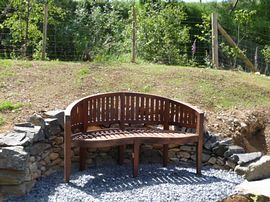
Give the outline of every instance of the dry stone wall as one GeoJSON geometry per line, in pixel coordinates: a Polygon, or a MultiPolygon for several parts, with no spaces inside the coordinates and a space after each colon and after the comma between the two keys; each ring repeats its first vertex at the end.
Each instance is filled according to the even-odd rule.
{"type": "MultiPolygon", "coordinates": [[[[64,110],[47,111],[41,115],[34,115],[30,117],[28,122],[24,123],[15,124],[14,130],[0,135],[0,197],[19,196],[23,195],[31,190],[36,181],[57,171],[63,169],[63,146],[64,110]]],[[[204,135],[203,158],[203,165],[207,164],[219,169],[231,169],[242,175],[245,175],[248,180],[262,179],[270,176],[270,156],[265,156],[260,152],[245,153],[243,148],[233,144],[232,138],[222,138],[207,131],[204,135]]],[[[112,165],[117,163],[117,148],[107,147],[105,148],[89,148],[88,153],[87,166],[112,165]]],[[[194,163],[196,156],[196,146],[192,144],[184,145],[169,145],[169,160],[177,163],[186,162],[194,163]]],[[[153,145],[141,145],[140,159],[142,163],[158,163],[162,162],[162,145],[153,144],[153,145]]],[[[128,146],[125,153],[125,163],[131,163],[131,156],[132,148],[128,146]]],[[[79,161],[79,149],[73,146],[72,155],[73,162],[79,161]]],[[[189,130],[184,128],[180,130],[189,130]]]]}

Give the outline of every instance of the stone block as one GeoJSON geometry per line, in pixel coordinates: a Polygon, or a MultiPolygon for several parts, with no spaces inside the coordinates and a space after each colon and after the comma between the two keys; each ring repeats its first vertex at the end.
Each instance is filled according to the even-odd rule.
{"type": "Polygon", "coordinates": [[[25,152],[23,147],[21,146],[16,146],[12,147],[4,147],[0,148],[0,169],[10,169],[24,171],[26,168],[29,155],[27,152],[25,152]]]}
{"type": "Polygon", "coordinates": [[[230,160],[242,166],[248,164],[257,160],[262,156],[262,153],[260,152],[251,152],[251,153],[235,154],[234,154],[228,158],[230,159],[230,160]]]}
{"type": "Polygon", "coordinates": [[[25,171],[11,170],[1,170],[0,175],[0,185],[17,185],[23,183],[28,177],[29,179],[29,173],[25,171]]]}
{"type": "Polygon", "coordinates": [[[244,153],[245,151],[242,147],[235,145],[229,145],[228,147],[227,145],[227,150],[224,154],[224,157],[228,158],[229,157],[234,154],[244,153]]]}
{"type": "Polygon", "coordinates": [[[1,192],[4,198],[11,197],[19,197],[24,195],[30,191],[34,185],[35,184],[35,180],[27,182],[25,182],[18,185],[4,185],[0,186],[0,194],[1,192]]]}
{"type": "Polygon", "coordinates": [[[30,142],[33,143],[45,140],[45,135],[43,129],[42,130],[41,126],[24,127],[15,126],[14,129],[14,131],[18,132],[25,133],[27,137],[28,137],[30,142]]]}
{"type": "Polygon", "coordinates": [[[270,156],[264,155],[266,156],[263,156],[257,161],[253,163],[248,166],[248,169],[245,175],[245,178],[249,181],[265,179],[270,177],[270,156]]]}
{"type": "Polygon", "coordinates": [[[51,111],[48,111],[43,114],[49,118],[56,118],[58,122],[58,124],[62,127],[60,128],[64,129],[64,110],[55,110],[51,111]]]}
{"type": "Polygon", "coordinates": [[[2,136],[0,136],[0,146],[20,146],[25,145],[29,142],[29,138],[26,137],[26,133],[22,132],[12,132],[8,133],[2,136]]]}
{"type": "Polygon", "coordinates": [[[191,152],[194,151],[192,152],[196,151],[196,146],[190,145],[182,145],[180,148],[180,150],[185,151],[191,152]]]}
{"type": "Polygon", "coordinates": [[[46,150],[52,147],[51,146],[51,145],[47,143],[40,143],[42,142],[34,144],[30,147],[30,154],[34,156],[35,156],[42,153],[46,150]]]}

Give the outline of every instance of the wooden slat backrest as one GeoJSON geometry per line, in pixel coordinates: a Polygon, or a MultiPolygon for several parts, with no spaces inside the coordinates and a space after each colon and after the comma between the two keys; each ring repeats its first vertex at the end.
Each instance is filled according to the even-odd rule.
{"type": "Polygon", "coordinates": [[[123,92],[119,92],[113,93],[100,94],[84,98],[72,106],[71,113],[71,124],[72,132],[86,131],[88,126],[99,125],[109,125],[117,123],[121,128],[128,124],[160,124],[164,125],[164,129],[169,129],[169,125],[176,125],[181,127],[196,128],[197,121],[196,110],[190,106],[170,99],[158,96],[139,93],[123,92]]]}

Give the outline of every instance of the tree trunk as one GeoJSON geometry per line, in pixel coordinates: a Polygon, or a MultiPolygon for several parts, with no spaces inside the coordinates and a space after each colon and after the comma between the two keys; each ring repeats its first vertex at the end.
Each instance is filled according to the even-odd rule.
{"type": "Polygon", "coordinates": [[[27,10],[26,23],[25,36],[25,40],[23,50],[23,57],[25,57],[26,59],[27,55],[28,39],[29,27],[30,10],[30,0],[27,0],[27,10]]]}

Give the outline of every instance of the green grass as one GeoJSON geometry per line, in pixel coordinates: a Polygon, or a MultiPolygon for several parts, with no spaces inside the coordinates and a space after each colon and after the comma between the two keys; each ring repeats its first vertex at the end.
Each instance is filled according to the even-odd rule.
{"type": "MultiPolygon", "coordinates": [[[[97,93],[101,92],[124,91],[137,91],[160,95],[184,101],[211,110],[224,110],[237,107],[237,108],[248,109],[256,107],[270,107],[270,81],[269,77],[242,72],[189,67],[173,66],[144,63],[137,64],[113,62],[105,63],[99,63],[48,61],[43,62],[39,61],[26,61],[0,60],[0,74],[3,69],[12,72],[3,78],[4,84],[0,82],[0,94],[2,89],[4,90],[7,83],[16,87],[19,81],[27,75],[31,76],[35,80],[22,80],[18,86],[25,85],[24,89],[28,89],[28,81],[35,87],[35,97],[43,96],[49,86],[61,86],[61,88],[56,88],[52,87],[50,94],[59,96],[65,99],[67,95],[75,92],[78,96],[97,93]]],[[[7,103],[0,103],[0,108],[13,108],[17,104],[7,103]]],[[[21,91],[14,89],[12,93],[20,96],[21,91]]],[[[54,97],[47,99],[56,99],[54,97]]],[[[68,103],[73,100],[68,100],[68,103]]],[[[32,103],[34,108],[35,103],[32,103]]]]}
{"type": "Polygon", "coordinates": [[[79,73],[78,73],[80,78],[83,78],[87,76],[88,74],[89,76],[90,71],[89,67],[83,67],[79,69],[79,73]]]}
{"type": "Polygon", "coordinates": [[[8,101],[0,101],[0,112],[9,111],[15,110],[20,108],[24,105],[21,103],[17,103],[13,104],[12,102],[8,101]]]}

